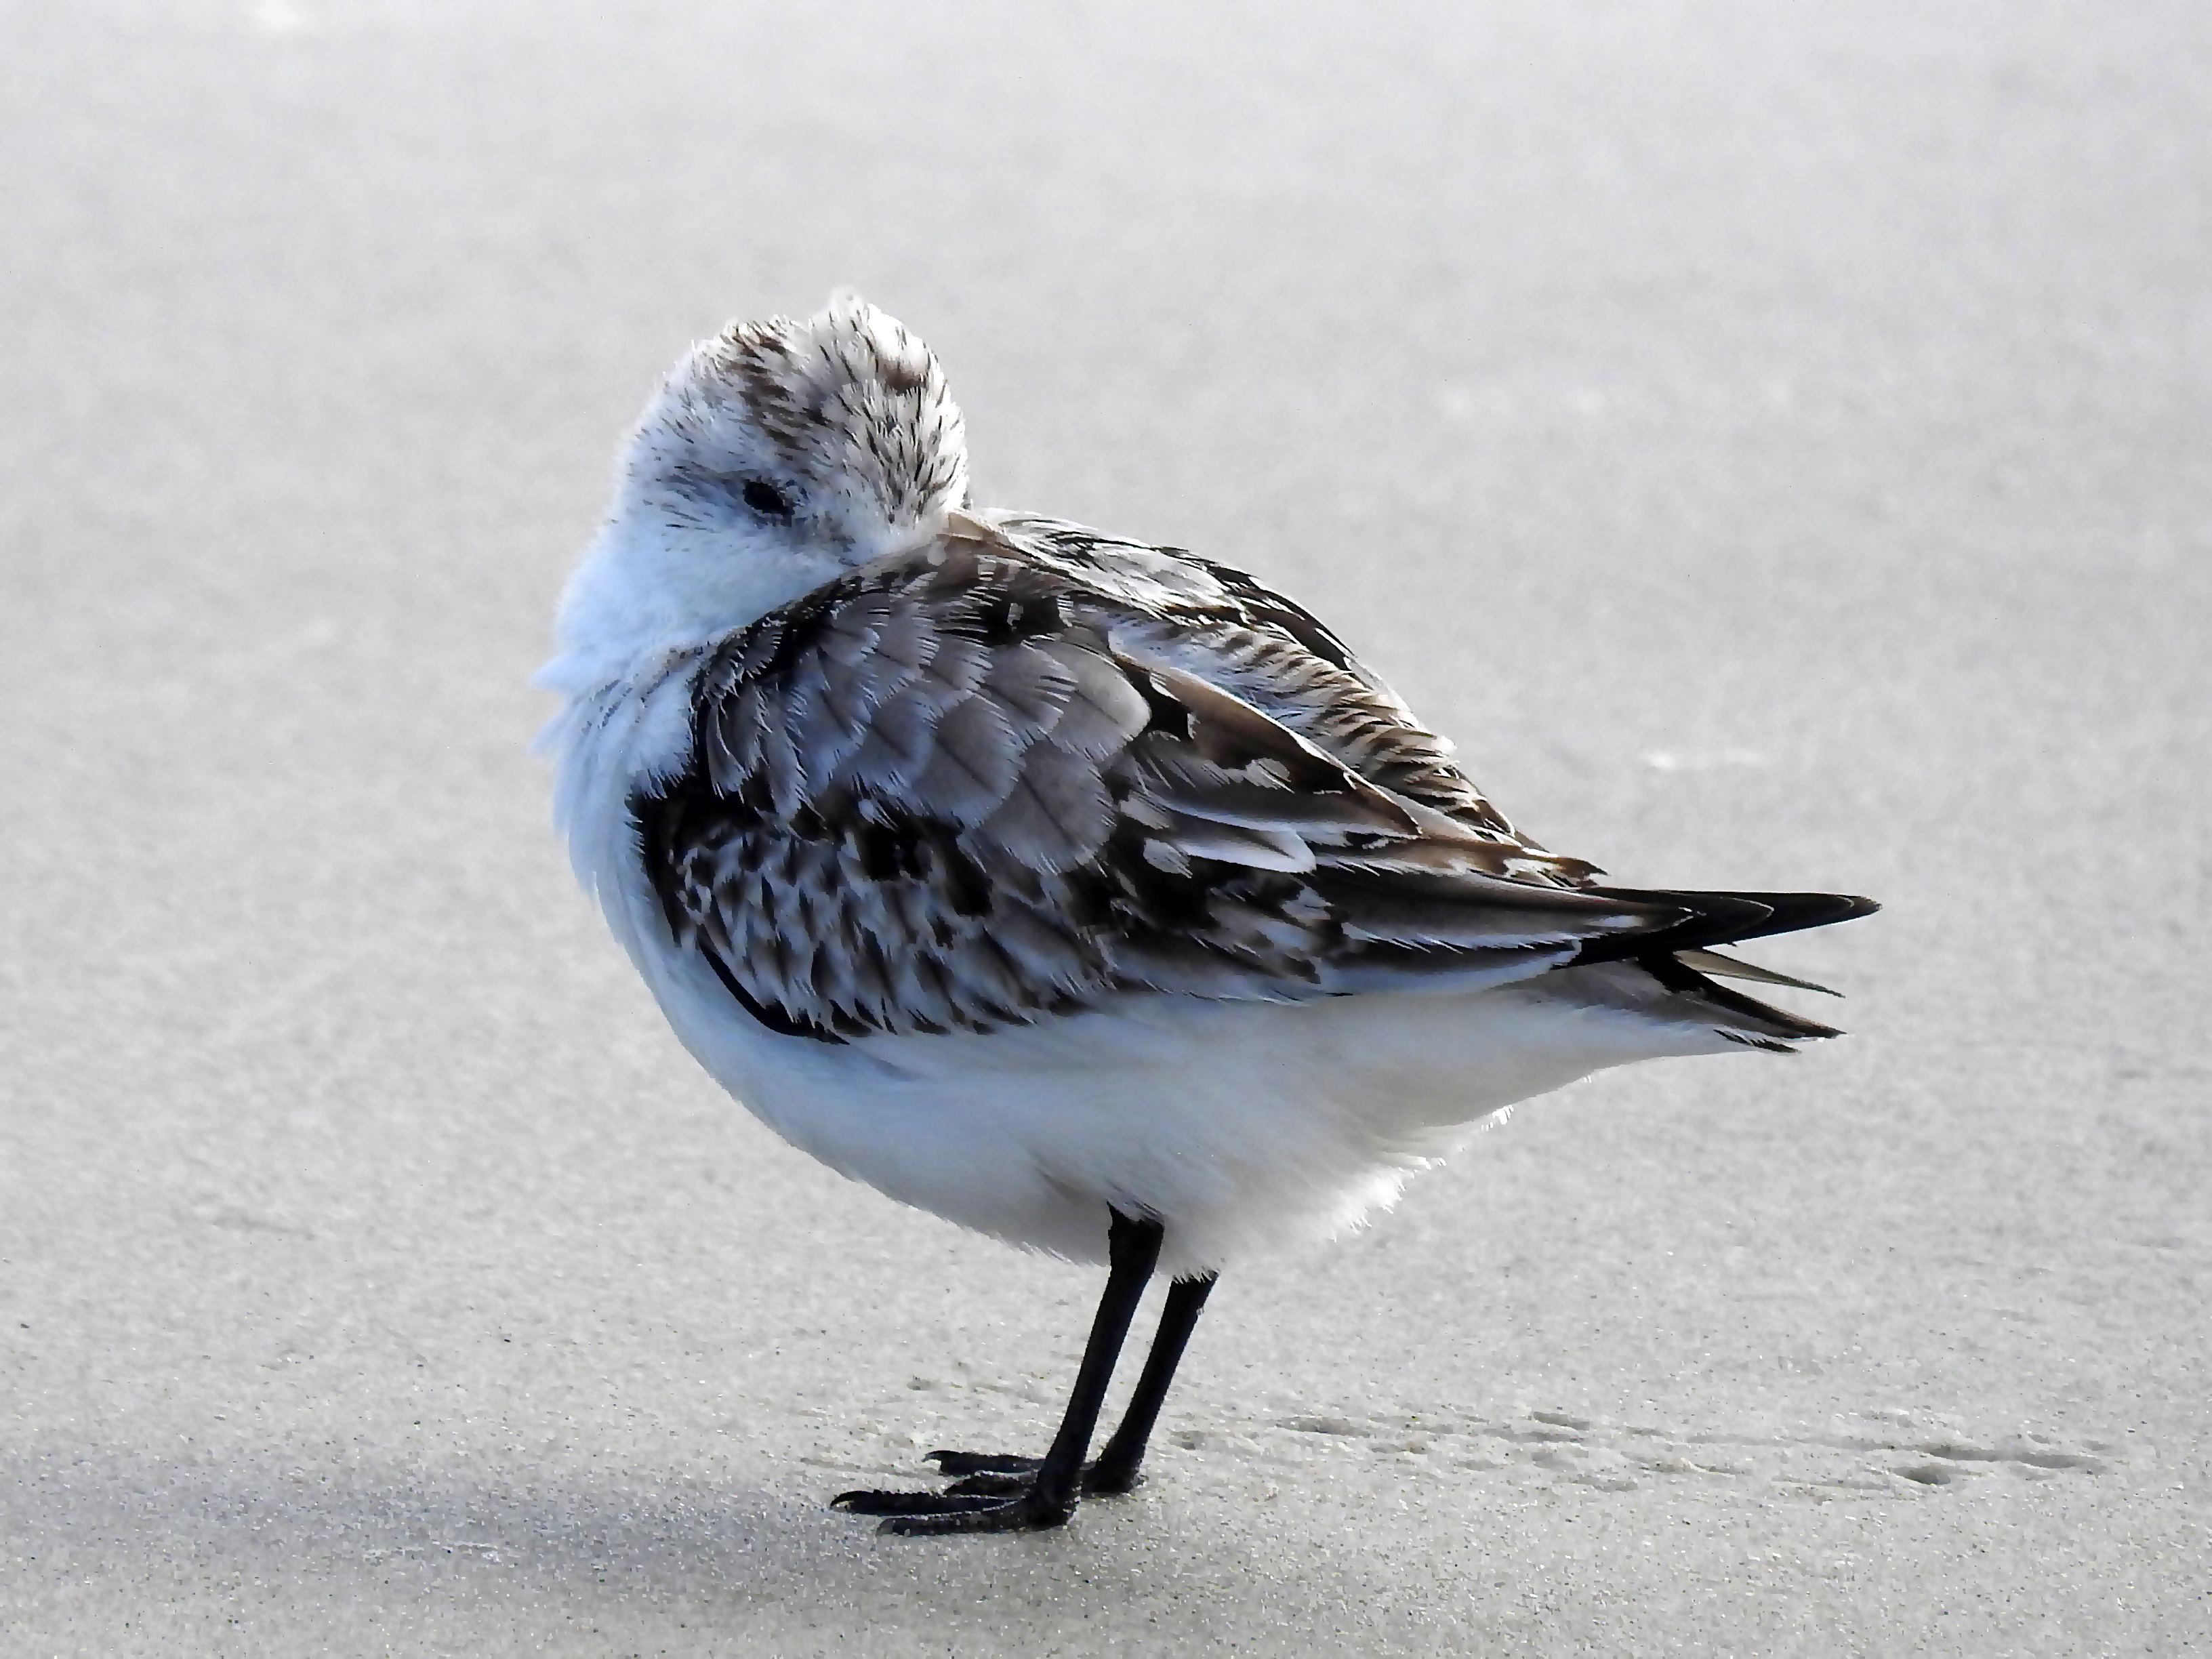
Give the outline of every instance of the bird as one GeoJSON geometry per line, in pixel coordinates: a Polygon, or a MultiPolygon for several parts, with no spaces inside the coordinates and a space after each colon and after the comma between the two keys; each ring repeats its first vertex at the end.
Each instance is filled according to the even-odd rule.
{"type": "Polygon", "coordinates": [[[1249,1250],[1346,1233],[1394,1203],[1405,1182],[1514,1104],[1607,1067],[1658,1057],[1795,1048],[1840,1033],[1722,982],[1820,988],[1724,952],[1723,946],[1866,915],[1875,903],[1850,895],[1628,889],[1514,829],[1395,692],[1311,612],[1236,567],[1051,518],[973,505],[963,421],[937,358],[907,327],[848,289],[812,316],[738,322],[692,348],[659,383],[622,451],[611,508],[563,591],[542,684],[562,700],[540,742],[555,758],[555,817],[575,870],[684,1046],[729,1094],[793,1146],[895,1200],[1023,1248],[1107,1267],[1106,1283],[1059,1429],[1042,1456],[936,1451],[941,1490],[842,1492],[830,1501],[900,1534],[1018,1531],[1066,1523],[1084,1498],[1132,1491],[1175,1372],[1220,1271],[1249,1250]],[[1123,1419],[1091,1457],[1105,1395],[1147,1285],[1167,1279],[1160,1322],[1123,1419]]]}

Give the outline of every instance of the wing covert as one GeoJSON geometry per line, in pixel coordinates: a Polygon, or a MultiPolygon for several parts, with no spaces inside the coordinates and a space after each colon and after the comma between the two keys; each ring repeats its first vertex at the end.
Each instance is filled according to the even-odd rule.
{"type": "MultiPolygon", "coordinates": [[[[861,570],[728,637],[696,682],[691,764],[633,799],[645,864],[677,942],[704,953],[735,996],[772,1028],[837,1041],[874,1033],[982,1030],[1078,1012],[1130,991],[1280,1000],[1443,980],[1469,985],[1539,973],[1594,941],[1678,924],[1685,913],[1665,902],[1577,890],[1584,870],[1516,838],[1384,690],[1285,634],[1251,624],[1226,589],[1217,615],[1175,617],[1141,601],[1166,552],[1110,582],[1087,582],[1079,562],[987,538],[953,539],[861,570]]],[[[1167,597],[1188,613],[1219,582],[1193,561],[1167,597]]]]}

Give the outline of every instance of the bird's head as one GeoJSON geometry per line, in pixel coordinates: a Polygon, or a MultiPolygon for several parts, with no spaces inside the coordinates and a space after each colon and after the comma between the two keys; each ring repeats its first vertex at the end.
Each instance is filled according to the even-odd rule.
{"type": "Polygon", "coordinates": [[[933,355],[896,319],[847,291],[814,317],[736,324],[695,348],[664,380],[630,436],[611,516],[563,605],[562,634],[615,631],[673,645],[703,639],[750,622],[848,570],[935,538],[967,495],[963,422],[933,355]]]}

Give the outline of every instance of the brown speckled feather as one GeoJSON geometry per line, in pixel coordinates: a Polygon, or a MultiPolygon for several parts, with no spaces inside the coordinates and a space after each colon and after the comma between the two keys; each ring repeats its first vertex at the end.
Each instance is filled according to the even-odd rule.
{"type": "Polygon", "coordinates": [[[1398,701],[1309,615],[1238,572],[1050,521],[1006,518],[863,568],[726,638],[696,685],[694,752],[682,775],[633,800],[647,866],[678,941],[703,950],[735,996],[775,1029],[821,1037],[989,1028],[1078,1011],[1135,991],[1281,1000],[1448,979],[1470,986],[1539,973],[1612,936],[1650,933],[1685,920],[1667,896],[1587,891],[1591,866],[1549,854],[1514,833],[1398,701]]]}

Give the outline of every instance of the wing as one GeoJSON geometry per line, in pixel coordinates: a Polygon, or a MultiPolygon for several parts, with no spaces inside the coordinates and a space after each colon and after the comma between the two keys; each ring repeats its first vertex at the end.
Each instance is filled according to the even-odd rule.
{"type": "Polygon", "coordinates": [[[633,799],[644,860],[678,945],[700,950],[740,1004],[772,1029],[834,1042],[872,1033],[986,1030],[1072,1013],[1137,991],[1278,1001],[1413,984],[1503,982],[1650,937],[1698,948],[1754,929],[1773,909],[1751,898],[1607,893],[1577,886],[1587,869],[1515,836],[1380,684],[1250,611],[1209,568],[1162,550],[1094,542],[1090,564],[980,524],[973,535],[859,571],[728,637],[696,683],[693,751],[685,771],[633,799]]]}
{"type": "Polygon", "coordinates": [[[1310,611],[1242,571],[1181,551],[1117,540],[1062,521],[995,514],[982,528],[987,538],[1016,548],[1030,562],[1063,574],[1073,583],[1110,594],[1154,623],[1154,649],[1172,657],[1189,655],[1194,672],[1219,682],[1374,783],[1459,820],[1463,826],[1522,849],[1525,873],[1570,885],[1586,885],[1599,872],[1585,860],[1551,854],[1515,829],[1454,763],[1450,741],[1424,728],[1404,702],[1310,611]]]}

